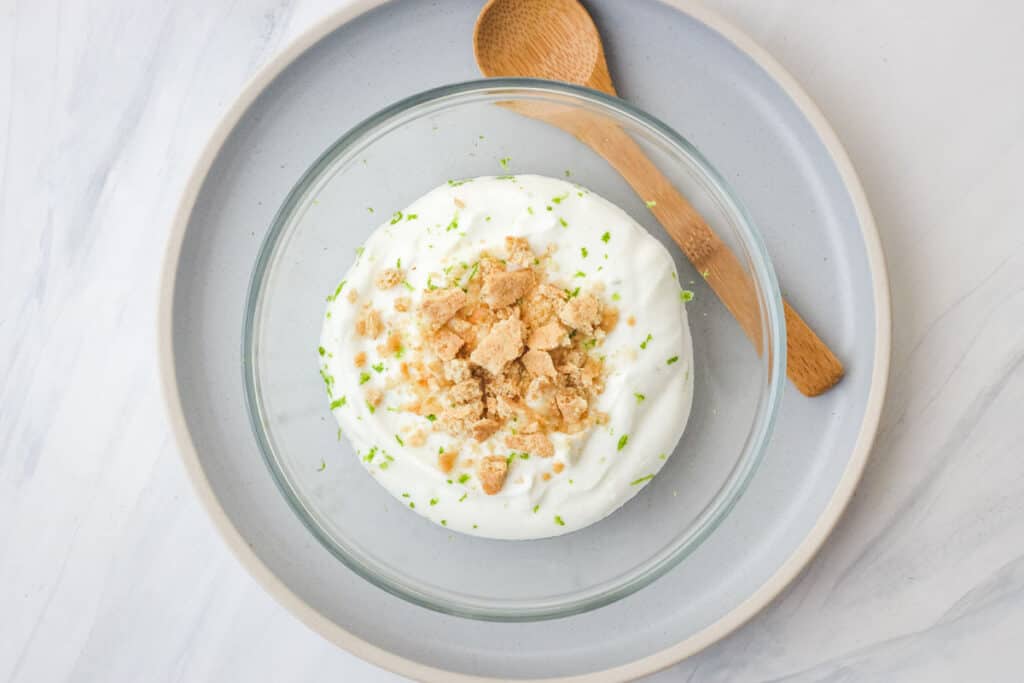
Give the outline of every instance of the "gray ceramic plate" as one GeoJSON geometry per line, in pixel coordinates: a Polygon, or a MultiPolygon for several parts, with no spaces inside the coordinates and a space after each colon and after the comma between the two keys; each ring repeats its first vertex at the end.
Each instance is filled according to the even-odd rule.
{"type": "Polygon", "coordinates": [[[811,401],[788,387],[771,447],[750,488],[713,537],[675,570],[627,599],[580,616],[532,624],[484,623],[441,615],[403,602],[352,574],[309,534],[282,499],[259,455],[245,412],[240,364],[242,309],[255,254],[278,206],[305,168],[348,127],[403,96],[437,85],[476,78],[469,37],[480,0],[454,0],[440,4],[399,0],[389,3],[357,1],[321,23],[266,67],[241,95],[211,141],[187,189],[169,245],[161,306],[162,369],[169,409],[185,461],[200,496],[233,551],[267,589],[307,624],[334,642],[379,665],[413,677],[436,680],[594,676],[587,680],[623,680],[672,664],[732,631],[773,598],[812,556],[834,524],[858,480],[877,427],[888,368],[890,334],[887,281],[876,231],[854,172],[826,122],[787,74],[746,38],[706,12],[682,2],[596,0],[587,3],[606,40],[610,65],[621,95],[672,125],[694,143],[728,180],[764,234],[785,294],[846,362],[849,374],[838,389],[811,401]]]}

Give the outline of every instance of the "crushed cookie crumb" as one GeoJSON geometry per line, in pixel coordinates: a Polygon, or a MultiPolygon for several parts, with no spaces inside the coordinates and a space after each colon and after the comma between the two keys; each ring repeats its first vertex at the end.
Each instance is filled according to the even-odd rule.
{"type": "Polygon", "coordinates": [[[585,294],[573,298],[565,302],[559,312],[559,319],[572,329],[589,334],[593,332],[595,327],[599,325],[602,319],[602,306],[600,301],[594,296],[590,294],[585,294]]]}
{"type": "Polygon", "coordinates": [[[465,343],[461,337],[448,329],[442,328],[434,336],[430,341],[431,347],[439,359],[443,361],[449,361],[455,359],[458,352],[465,343]]]}
{"type": "Polygon", "coordinates": [[[478,442],[483,442],[491,436],[500,428],[500,424],[495,420],[485,418],[474,423],[470,429],[474,439],[478,442]]]}
{"type": "Polygon", "coordinates": [[[490,274],[485,274],[481,295],[482,300],[493,310],[504,308],[513,304],[527,294],[533,287],[535,283],[535,277],[532,271],[528,269],[509,272],[494,272],[490,274]]]}
{"type": "Polygon", "coordinates": [[[586,399],[576,392],[568,389],[563,389],[558,392],[556,396],[556,404],[565,422],[570,425],[580,422],[586,413],[588,406],[586,399]]]}
{"type": "Polygon", "coordinates": [[[518,317],[510,317],[494,325],[470,356],[472,362],[486,369],[493,376],[498,376],[506,364],[517,358],[522,353],[524,328],[522,323],[518,317]]]}
{"type": "Polygon", "coordinates": [[[407,297],[397,297],[394,301],[394,307],[396,311],[401,312],[406,312],[410,310],[411,306],[411,300],[407,297]]]}
{"type": "Polygon", "coordinates": [[[378,312],[372,308],[366,308],[360,314],[356,321],[355,330],[358,335],[372,339],[376,339],[382,333],[384,328],[378,312]]]}
{"type": "Polygon", "coordinates": [[[380,272],[376,278],[375,283],[378,289],[385,290],[392,288],[402,282],[405,278],[405,271],[398,268],[389,268],[380,272]]]}
{"type": "Polygon", "coordinates": [[[545,351],[568,345],[569,341],[568,331],[558,321],[553,321],[533,330],[528,339],[527,346],[531,349],[545,351]]]}
{"type": "Polygon", "coordinates": [[[557,377],[557,373],[550,355],[546,351],[534,349],[529,349],[522,357],[522,361],[523,365],[531,375],[537,377],[541,376],[551,378],[557,377]]]}
{"type": "Polygon", "coordinates": [[[505,239],[505,246],[508,253],[508,261],[514,264],[525,268],[532,265],[535,257],[527,239],[521,237],[507,236],[505,239]]]}
{"type": "Polygon", "coordinates": [[[456,288],[433,290],[425,293],[420,308],[427,326],[433,331],[438,329],[451,319],[460,308],[466,304],[468,295],[460,289],[456,288]]]}
{"type": "Polygon", "coordinates": [[[349,290],[347,296],[346,294],[346,299],[352,304],[356,303],[358,299],[358,294],[357,289],[353,288],[349,290]]]}
{"type": "Polygon", "coordinates": [[[355,367],[359,368],[364,367],[367,361],[367,356],[365,352],[360,352],[354,355],[353,362],[355,367]]]}
{"type": "Polygon", "coordinates": [[[453,469],[458,453],[455,451],[443,451],[438,454],[438,467],[442,472],[447,473],[453,469]]]}
{"type": "Polygon", "coordinates": [[[494,495],[498,493],[503,486],[508,470],[508,464],[505,458],[499,455],[493,455],[482,458],[477,466],[477,476],[481,483],[481,487],[486,495],[494,495]]]}
{"type": "Polygon", "coordinates": [[[554,448],[550,440],[546,435],[540,434],[532,434],[528,435],[513,435],[506,439],[506,444],[511,448],[518,451],[523,451],[543,458],[552,457],[554,454],[554,448]]]}

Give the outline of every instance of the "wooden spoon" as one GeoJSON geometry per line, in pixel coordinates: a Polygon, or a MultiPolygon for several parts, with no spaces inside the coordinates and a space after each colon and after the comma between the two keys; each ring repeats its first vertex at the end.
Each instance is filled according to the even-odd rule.
{"type": "MultiPolygon", "coordinates": [[[[648,204],[656,217],[729,310],[759,350],[761,346],[761,319],[755,287],[749,273],[686,199],[672,185],[627,133],[607,119],[554,105],[536,104],[514,107],[517,111],[557,126],[569,132],[603,156],[648,204]]],[[[482,73],[488,77],[529,77],[568,82],[616,95],[597,28],[578,0],[489,0],[478,17],[473,36],[475,57],[482,73]]],[[[843,365],[789,304],[784,301],[787,342],[787,375],[804,395],[817,396],[836,384],[843,376],[843,365]]]]}

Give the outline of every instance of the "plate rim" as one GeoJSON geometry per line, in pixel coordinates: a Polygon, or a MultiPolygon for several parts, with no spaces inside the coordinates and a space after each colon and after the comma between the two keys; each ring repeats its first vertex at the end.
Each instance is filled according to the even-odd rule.
{"type": "MultiPolygon", "coordinates": [[[[665,669],[702,650],[735,631],[769,604],[800,572],[816,554],[841,517],[861,477],[877,433],[888,382],[891,353],[891,308],[888,275],[877,227],[861,183],[842,144],[818,107],[788,71],[746,34],[713,11],[692,0],[658,0],[710,28],[751,59],[778,84],[812,126],[832,160],[849,195],[860,226],[872,281],[875,311],[875,349],[870,388],[860,429],[847,465],[826,506],[796,549],[757,590],[711,625],[675,644],[636,660],[604,670],[562,677],[522,679],[548,683],[629,680],[665,669]]],[[[363,659],[392,672],[419,680],[473,683],[503,680],[444,670],[402,657],[354,635],[329,619],[289,589],[260,559],[225,513],[204,472],[186,422],[174,366],[173,319],[176,278],[186,229],[199,193],[222,146],[254,101],[279,74],[329,33],[389,0],[352,0],[309,26],[249,79],[214,128],[189,175],[170,226],[158,289],[157,340],[161,393],[176,447],[197,498],[230,550],[246,571],[277,601],[304,624],[329,641],[363,659]]]]}

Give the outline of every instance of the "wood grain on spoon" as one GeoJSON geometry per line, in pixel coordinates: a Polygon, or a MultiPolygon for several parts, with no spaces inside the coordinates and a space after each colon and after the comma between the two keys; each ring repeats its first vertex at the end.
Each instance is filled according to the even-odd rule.
{"type": "MultiPolygon", "coordinates": [[[[513,105],[516,111],[560,127],[580,139],[607,160],[651,207],[651,211],[736,319],[757,348],[761,348],[761,317],[754,283],[748,271],[687,200],[675,188],[627,133],[604,117],[551,103],[535,102],[513,105]]],[[[602,41],[590,16],[577,0],[489,0],[478,17],[474,33],[474,50],[480,71],[487,77],[530,77],[567,82],[617,95],[607,67],[602,41]]],[[[817,396],[836,384],[844,376],[841,362],[788,303],[783,301],[787,335],[787,375],[804,395],[817,396]]]]}

